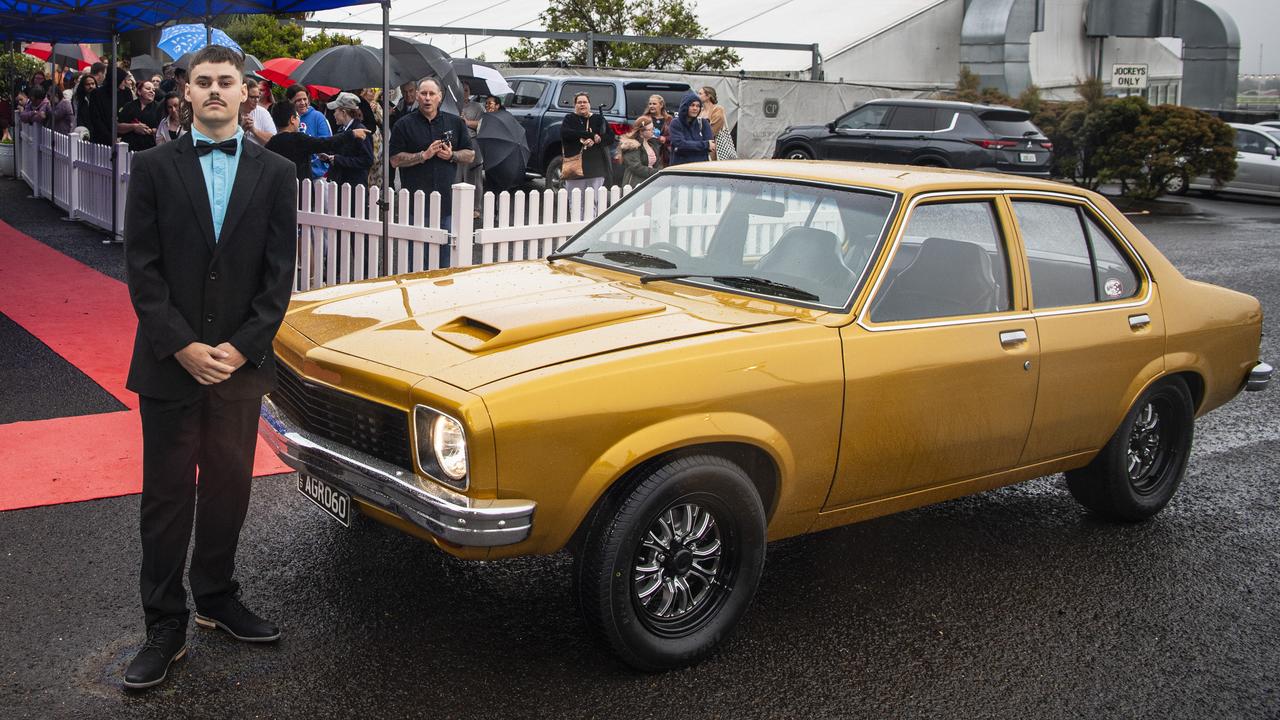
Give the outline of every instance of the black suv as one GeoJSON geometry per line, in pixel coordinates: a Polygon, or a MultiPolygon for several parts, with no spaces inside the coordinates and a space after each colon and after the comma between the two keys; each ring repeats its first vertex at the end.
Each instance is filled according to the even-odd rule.
{"type": "MultiPolygon", "coordinates": [[[[559,185],[561,157],[560,127],[562,119],[573,112],[573,96],[580,92],[589,93],[594,111],[601,112],[616,135],[628,132],[632,121],[646,111],[649,97],[655,93],[664,97],[669,112],[675,113],[683,97],[690,89],[689,83],[652,79],[534,75],[519,75],[506,77],[514,92],[503,99],[505,107],[524,126],[530,153],[527,172],[534,175],[543,175],[551,186],[559,185]]],[[[617,179],[607,184],[620,184],[621,172],[620,168],[614,168],[617,179]]]]}
{"type": "Polygon", "coordinates": [[[794,126],[786,128],[776,140],[774,158],[826,159],[984,170],[1040,177],[1049,177],[1052,144],[1032,122],[1027,111],[1010,107],[946,101],[903,99],[876,99],[860,106],[825,126],[794,126]]]}

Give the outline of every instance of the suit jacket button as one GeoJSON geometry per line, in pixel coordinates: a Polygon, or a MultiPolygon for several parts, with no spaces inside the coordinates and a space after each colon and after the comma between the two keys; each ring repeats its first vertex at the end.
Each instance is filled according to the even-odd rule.
{"type": "Polygon", "coordinates": [[[206,315],[206,322],[211,324],[214,320],[214,315],[211,313],[206,315]]]}
{"type": "Polygon", "coordinates": [[[216,271],[211,271],[209,274],[209,280],[216,280],[218,276],[216,271]]]}

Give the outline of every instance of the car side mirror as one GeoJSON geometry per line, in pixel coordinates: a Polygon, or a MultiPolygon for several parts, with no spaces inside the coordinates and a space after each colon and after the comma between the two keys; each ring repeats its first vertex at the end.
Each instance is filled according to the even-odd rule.
{"type": "Polygon", "coordinates": [[[1275,146],[1269,146],[1265,148],[1264,152],[1274,161],[1277,157],[1277,150],[1275,146]]]}
{"type": "Polygon", "coordinates": [[[834,122],[829,122],[826,126],[828,132],[832,133],[836,133],[836,126],[834,122]]]}

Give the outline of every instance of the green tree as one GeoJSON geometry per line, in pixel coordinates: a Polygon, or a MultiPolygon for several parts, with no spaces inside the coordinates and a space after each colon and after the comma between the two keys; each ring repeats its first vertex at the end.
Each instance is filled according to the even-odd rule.
{"type": "MultiPolygon", "coordinates": [[[[688,0],[665,0],[637,13],[634,4],[621,0],[549,0],[549,6],[538,16],[548,31],[581,33],[590,31],[599,34],[663,36],[682,38],[706,37],[707,31],[697,19],[693,3],[688,0]]],[[[741,62],[740,56],[730,48],[718,48],[704,51],[690,46],[595,42],[593,47],[595,63],[599,66],[644,69],[662,69],[692,71],[733,69],[741,62]]],[[[509,61],[531,61],[564,60],[579,65],[586,64],[586,43],[582,41],[552,40],[533,42],[526,38],[506,52],[509,61]]]]}
{"type": "Polygon", "coordinates": [[[361,44],[358,38],[340,34],[330,34],[323,30],[315,36],[305,38],[302,26],[296,23],[292,16],[275,16],[263,14],[231,16],[222,23],[223,29],[246,53],[251,54],[263,61],[280,57],[304,59],[314,53],[332,46],[361,44]]]}
{"type": "Polygon", "coordinates": [[[1093,113],[1105,141],[1098,144],[1095,158],[1099,176],[1104,181],[1120,182],[1128,196],[1140,199],[1154,199],[1163,193],[1169,179],[1181,173],[1189,178],[1206,176],[1221,184],[1235,176],[1234,129],[1224,122],[1202,111],[1177,105],[1150,106],[1145,99],[1135,96],[1109,101],[1093,113]]]}
{"type": "Polygon", "coordinates": [[[29,80],[33,73],[40,71],[45,71],[46,64],[37,58],[22,52],[12,52],[10,53],[0,53],[0,94],[6,97],[10,95],[14,89],[13,83],[16,78],[20,82],[19,86],[29,80]]]}

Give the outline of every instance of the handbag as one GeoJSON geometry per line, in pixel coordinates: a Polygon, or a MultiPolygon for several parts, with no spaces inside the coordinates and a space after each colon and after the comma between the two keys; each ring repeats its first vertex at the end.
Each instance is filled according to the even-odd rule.
{"type": "Polygon", "coordinates": [[[584,176],[583,165],[583,153],[581,152],[577,155],[563,158],[561,169],[561,180],[567,180],[580,179],[584,176]]]}
{"type": "Polygon", "coordinates": [[[732,136],[726,125],[715,137],[716,149],[716,160],[731,160],[739,158],[732,136]]]}

